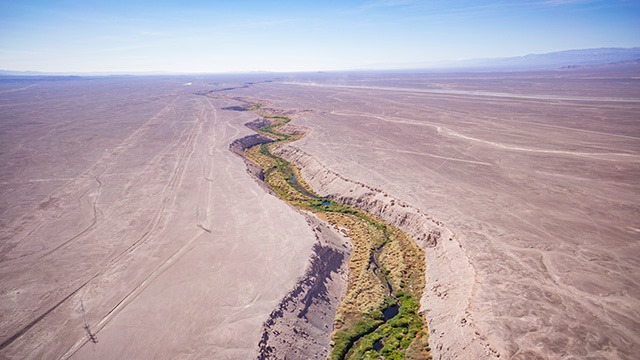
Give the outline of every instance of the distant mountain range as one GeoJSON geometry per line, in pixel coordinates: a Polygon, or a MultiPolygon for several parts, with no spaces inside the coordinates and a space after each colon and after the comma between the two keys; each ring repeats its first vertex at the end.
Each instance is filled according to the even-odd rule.
{"type": "MultiPolygon", "coordinates": [[[[636,68],[640,66],[640,47],[632,48],[602,48],[569,50],[540,54],[531,54],[522,56],[502,58],[487,58],[433,63],[389,64],[382,64],[372,65],[369,69],[402,69],[406,70],[417,69],[431,69],[471,71],[530,70],[542,70],[590,68],[602,66],[610,67],[621,66],[636,68]]],[[[146,73],[85,73],[81,74],[69,73],[51,73],[31,71],[22,71],[0,70],[0,77],[45,76],[59,76],[64,77],[72,75],[92,76],[135,75],[179,75],[179,73],[150,72],[146,73]]]]}
{"type": "Polygon", "coordinates": [[[606,48],[584,49],[571,50],[541,54],[531,54],[523,56],[504,58],[482,59],[472,59],[453,62],[443,66],[445,68],[476,68],[497,69],[526,70],[572,68],[591,66],[617,64],[630,64],[637,63],[640,58],[640,47],[633,48],[606,48]]]}

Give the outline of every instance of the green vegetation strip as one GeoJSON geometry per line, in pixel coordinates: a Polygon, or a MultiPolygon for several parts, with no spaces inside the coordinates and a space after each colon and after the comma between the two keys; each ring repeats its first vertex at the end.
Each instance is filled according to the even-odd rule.
{"type": "Polygon", "coordinates": [[[271,123],[257,130],[261,134],[275,140],[270,143],[257,145],[246,150],[246,157],[263,168],[266,183],[280,198],[298,208],[315,214],[349,236],[355,245],[349,264],[350,275],[347,293],[339,307],[334,324],[335,331],[332,335],[333,348],[330,359],[421,359],[430,358],[427,338],[427,329],[423,318],[419,313],[419,300],[424,287],[424,257],[422,252],[408,235],[382,220],[364,211],[342,203],[319,197],[302,179],[299,169],[282,158],[273,154],[274,147],[300,139],[301,135],[282,132],[282,127],[292,120],[287,117],[257,111],[265,108],[259,103],[250,103],[252,110],[271,123]],[[387,312],[386,320],[383,312],[387,312]]]}

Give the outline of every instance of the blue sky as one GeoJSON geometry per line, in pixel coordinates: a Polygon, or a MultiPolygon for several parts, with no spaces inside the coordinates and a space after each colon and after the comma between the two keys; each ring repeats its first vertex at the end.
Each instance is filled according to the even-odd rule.
{"type": "Polygon", "coordinates": [[[640,47],[640,0],[599,0],[413,1],[405,0],[317,1],[119,1],[0,0],[0,69],[63,72],[145,72],[149,71],[192,72],[291,71],[367,68],[403,68],[456,59],[514,56],[571,49],[599,47],[640,47]]]}

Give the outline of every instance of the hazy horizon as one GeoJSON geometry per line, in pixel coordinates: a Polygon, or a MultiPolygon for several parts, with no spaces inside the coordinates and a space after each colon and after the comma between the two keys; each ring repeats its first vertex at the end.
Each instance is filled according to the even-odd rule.
{"type": "Polygon", "coordinates": [[[4,51],[0,55],[0,70],[64,73],[171,73],[284,72],[406,68],[463,59],[510,57],[576,49],[612,47],[632,48],[640,46],[637,35],[640,31],[640,3],[628,1],[541,0],[519,1],[456,1],[443,4],[433,1],[380,0],[343,2],[333,1],[311,4],[288,1],[269,2],[241,1],[232,4],[197,2],[184,5],[169,1],[113,3],[88,3],[76,1],[63,1],[52,4],[45,1],[0,2],[0,42],[4,51]]]}

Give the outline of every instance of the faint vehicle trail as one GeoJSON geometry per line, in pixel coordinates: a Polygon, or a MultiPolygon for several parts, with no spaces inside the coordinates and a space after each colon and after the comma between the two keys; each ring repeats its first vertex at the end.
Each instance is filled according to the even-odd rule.
{"type": "Polygon", "coordinates": [[[115,257],[118,259],[127,253],[132,251],[142,243],[149,238],[151,233],[155,230],[163,218],[164,209],[171,200],[169,194],[177,187],[182,176],[188,159],[193,153],[195,140],[202,127],[202,120],[200,120],[193,128],[188,137],[182,151],[171,178],[159,196],[162,197],[161,205],[157,210],[146,231],[139,239],[135,241],[125,250],[115,257]]]}
{"type": "MultiPolygon", "coordinates": [[[[198,188],[198,193],[202,193],[203,181],[206,188],[206,204],[203,217],[200,217],[200,210],[197,206],[195,215],[196,221],[196,225],[206,231],[211,232],[213,229],[213,224],[209,223],[210,215],[213,206],[212,199],[213,178],[215,173],[215,160],[212,151],[216,146],[215,146],[220,135],[214,131],[218,122],[218,118],[217,111],[209,99],[205,99],[209,108],[212,112],[212,120],[207,122],[207,127],[202,132],[202,137],[206,143],[205,152],[199,156],[203,174],[202,179],[197,180],[198,188]]],[[[206,118],[208,114],[201,100],[199,103],[199,113],[202,118],[206,118]]]]}
{"type": "Polygon", "coordinates": [[[0,91],[0,93],[8,93],[13,92],[22,91],[27,89],[39,85],[36,83],[19,88],[11,89],[0,91]]]}
{"type": "MultiPolygon", "coordinates": [[[[100,195],[103,183],[97,176],[95,179],[98,184],[97,188],[93,194],[94,195],[93,204],[93,217],[91,223],[84,229],[75,235],[53,248],[40,255],[36,260],[37,262],[46,256],[60,249],[89,232],[96,224],[98,220],[99,209],[97,205],[98,199],[100,195]]],[[[26,254],[22,256],[27,256],[26,254]]]]}
{"type": "MultiPolygon", "coordinates": [[[[201,103],[199,103],[200,110],[196,122],[190,132],[187,139],[182,146],[182,154],[179,158],[171,178],[167,185],[161,194],[163,200],[146,232],[125,250],[113,258],[100,274],[97,274],[94,278],[98,277],[115,265],[128,254],[132,252],[143,243],[150,238],[152,233],[162,222],[166,220],[163,214],[166,206],[171,202],[175,200],[175,196],[170,196],[176,189],[182,180],[186,166],[195,151],[196,142],[199,136],[206,137],[214,134],[203,131],[203,126],[207,121],[207,113],[203,108],[201,103]]],[[[137,285],[100,320],[96,325],[92,326],[95,335],[125,307],[133,300],[160,275],[191,249],[193,242],[199,238],[203,233],[199,232],[189,240],[159,265],[137,285]]],[[[85,337],[74,345],[62,358],[69,358],[85,344],[90,340],[85,337]]],[[[214,108],[213,122],[217,122],[217,116],[214,108]]],[[[210,167],[213,168],[213,162],[210,167]]]]}
{"type": "MultiPolygon", "coordinates": [[[[199,233],[191,238],[168,258],[159,265],[146,277],[136,286],[119,302],[111,309],[107,313],[96,325],[92,327],[94,336],[98,334],[102,328],[107,325],[110,321],[132,301],[160,275],[168,269],[180,258],[192,249],[193,242],[199,238],[203,233],[199,233]]],[[[62,359],[67,359],[71,357],[83,346],[90,341],[89,337],[85,336],[70,348],[65,354],[60,357],[62,359]]],[[[80,290],[80,288],[63,300],[66,300],[80,290]]]]}
{"type": "MultiPolygon", "coordinates": [[[[71,182],[63,186],[65,196],[69,196],[80,186],[79,181],[85,179],[85,174],[88,176],[95,174],[95,179],[99,186],[95,192],[93,203],[94,216],[90,224],[78,233],[72,236],[54,248],[41,255],[37,260],[39,260],[48,255],[62,248],[90,232],[94,228],[97,223],[97,203],[103,183],[98,179],[102,174],[108,170],[119,157],[121,155],[138,141],[145,136],[149,124],[154,120],[158,119],[160,115],[173,110],[177,98],[164,108],[134,132],[122,142],[110,153],[105,154],[94,166],[80,175],[71,182]],[[106,160],[107,164],[103,164],[106,160]]],[[[78,198],[78,206],[82,207],[81,199],[91,190],[88,190],[78,198]]],[[[61,189],[58,189],[48,196],[50,198],[61,189]]],[[[19,257],[20,258],[33,254],[26,254],[19,257]]],[[[23,240],[26,236],[17,241],[23,240]]],[[[168,121],[164,119],[163,123],[168,121]]],[[[11,245],[14,246],[17,242],[11,245]]],[[[0,254],[4,253],[3,250],[0,254]]]]}
{"type": "MultiPolygon", "coordinates": [[[[19,182],[20,184],[23,183],[33,183],[41,182],[62,181],[68,181],[77,179],[75,178],[42,178],[40,179],[29,179],[19,182]]],[[[0,182],[0,184],[7,185],[14,184],[18,184],[18,182],[8,182],[4,181],[6,182],[0,182]]]]}
{"type": "MultiPolygon", "coordinates": [[[[572,127],[556,125],[530,121],[516,120],[508,118],[510,122],[542,127],[546,127],[591,134],[624,138],[636,140],[640,140],[640,137],[631,136],[627,135],[598,131],[583,129],[572,127]]],[[[438,113],[454,114],[465,117],[470,117],[475,119],[488,120],[500,122],[504,122],[507,119],[484,115],[479,115],[469,111],[455,110],[449,107],[428,106],[428,105],[416,103],[415,105],[416,109],[432,110],[438,113]]],[[[404,106],[401,102],[390,99],[385,99],[380,98],[377,100],[400,106],[404,106]]],[[[591,106],[598,108],[603,108],[603,104],[592,104],[591,106]]],[[[611,105],[611,109],[617,109],[616,105],[611,105]]],[[[580,106],[583,108],[590,105],[585,104],[580,106]]]]}
{"type": "Polygon", "coordinates": [[[632,98],[593,97],[575,96],[538,95],[531,95],[504,93],[481,91],[459,90],[431,89],[426,89],[394,87],[372,86],[327,84],[298,82],[282,82],[283,84],[292,85],[320,87],[335,88],[361,89],[400,92],[455,95],[506,98],[540,100],[578,101],[599,102],[623,102],[640,103],[640,99],[632,98]]]}
{"type": "Polygon", "coordinates": [[[500,143],[479,139],[461,134],[445,127],[438,127],[439,132],[452,136],[464,139],[482,143],[503,149],[508,150],[529,152],[564,155],[570,155],[593,158],[598,160],[617,161],[629,161],[628,158],[636,158],[640,159],[640,155],[625,153],[601,153],[581,152],[557,150],[540,149],[526,148],[507,145],[500,143]],[[628,159],[615,159],[615,157],[622,157],[628,159]],[[606,158],[608,157],[614,157],[612,158],[606,158]]]}
{"type": "Polygon", "coordinates": [[[390,152],[412,154],[427,156],[435,158],[453,161],[460,162],[475,164],[477,165],[492,166],[493,164],[486,162],[477,161],[443,156],[432,154],[425,152],[396,149],[395,149],[364,145],[360,145],[353,143],[346,143],[324,142],[323,144],[330,146],[353,147],[366,149],[381,150],[386,152],[390,152]]]}
{"type": "MultiPolygon", "coordinates": [[[[92,166],[67,183],[54,190],[48,197],[64,198],[68,197],[78,189],[82,183],[92,177],[97,178],[109,168],[119,155],[120,155],[132,145],[135,140],[142,138],[150,125],[156,121],[167,112],[172,110],[178,98],[176,97],[160,111],[140,126],[126,138],[111,152],[107,153],[92,166]]],[[[9,237],[13,237],[20,227],[23,225],[25,217],[35,214],[44,214],[39,217],[46,217],[47,210],[39,210],[37,204],[32,210],[27,212],[15,220],[8,226],[0,232],[2,238],[9,237]]],[[[11,244],[3,243],[0,247],[0,255],[5,254],[7,250],[5,246],[10,245],[15,246],[16,241],[11,244]]]]}
{"type": "Polygon", "coordinates": [[[35,325],[60,306],[64,303],[79,291],[92,280],[97,276],[94,276],[85,282],[74,290],[61,300],[56,303],[36,318],[27,324],[22,327],[12,335],[3,341],[0,345],[0,350],[2,350],[28,331],[35,325]]]}
{"type": "MultiPolygon", "coordinates": [[[[194,144],[198,134],[201,130],[203,119],[199,119],[201,120],[193,126],[184,144],[181,146],[182,150],[172,176],[160,195],[163,198],[160,206],[151,221],[144,234],[125,249],[116,255],[111,257],[108,262],[92,275],[78,287],[59,301],[49,307],[44,312],[1,343],[0,348],[1,349],[9,345],[15,340],[21,336],[92,281],[102,275],[121,261],[127,255],[132,252],[141,244],[150,238],[153,232],[163,220],[163,215],[165,207],[171,200],[170,194],[178,186],[184,171],[187,162],[195,149],[194,144]]],[[[116,156],[122,154],[135,138],[141,137],[144,134],[143,125],[120,144],[117,149],[108,156],[104,157],[89,170],[84,173],[95,171],[98,167],[102,168],[101,173],[107,170],[114,161],[116,156]],[[110,160],[106,165],[101,165],[105,158],[110,160]]],[[[102,186],[102,182],[96,177],[99,186],[94,201],[94,221],[86,228],[60,245],[42,255],[41,258],[63,248],[64,246],[86,234],[95,226],[97,215],[99,211],[95,202],[98,198],[99,190],[102,186]]],[[[161,113],[172,107],[176,100],[175,98],[172,103],[163,109],[161,113]]],[[[145,125],[159,116],[160,113],[144,124],[145,125]]],[[[99,329],[96,328],[96,334],[99,329]]]]}
{"type": "MultiPolygon", "coordinates": [[[[513,120],[513,122],[530,125],[542,127],[546,127],[566,130],[579,132],[599,135],[617,137],[630,139],[635,140],[640,140],[640,137],[618,134],[609,133],[605,132],[589,130],[585,129],[580,129],[569,127],[557,125],[548,124],[517,120],[513,120]]],[[[485,119],[500,120],[500,119],[488,117],[479,117],[485,119]]]]}
{"type": "Polygon", "coordinates": [[[633,162],[640,161],[640,155],[636,154],[622,153],[600,153],[567,151],[559,150],[538,149],[518,147],[476,138],[461,134],[443,126],[425,121],[419,122],[396,117],[386,117],[370,114],[357,114],[331,111],[332,114],[343,116],[352,116],[374,118],[387,122],[394,123],[400,123],[421,126],[425,126],[433,128],[439,133],[444,135],[482,143],[488,145],[506,150],[530,152],[588,157],[600,160],[613,161],[629,161],[629,158],[638,158],[633,162]],[[616,157],[622,157],[626,159],[616,159],[616,157]]]}

